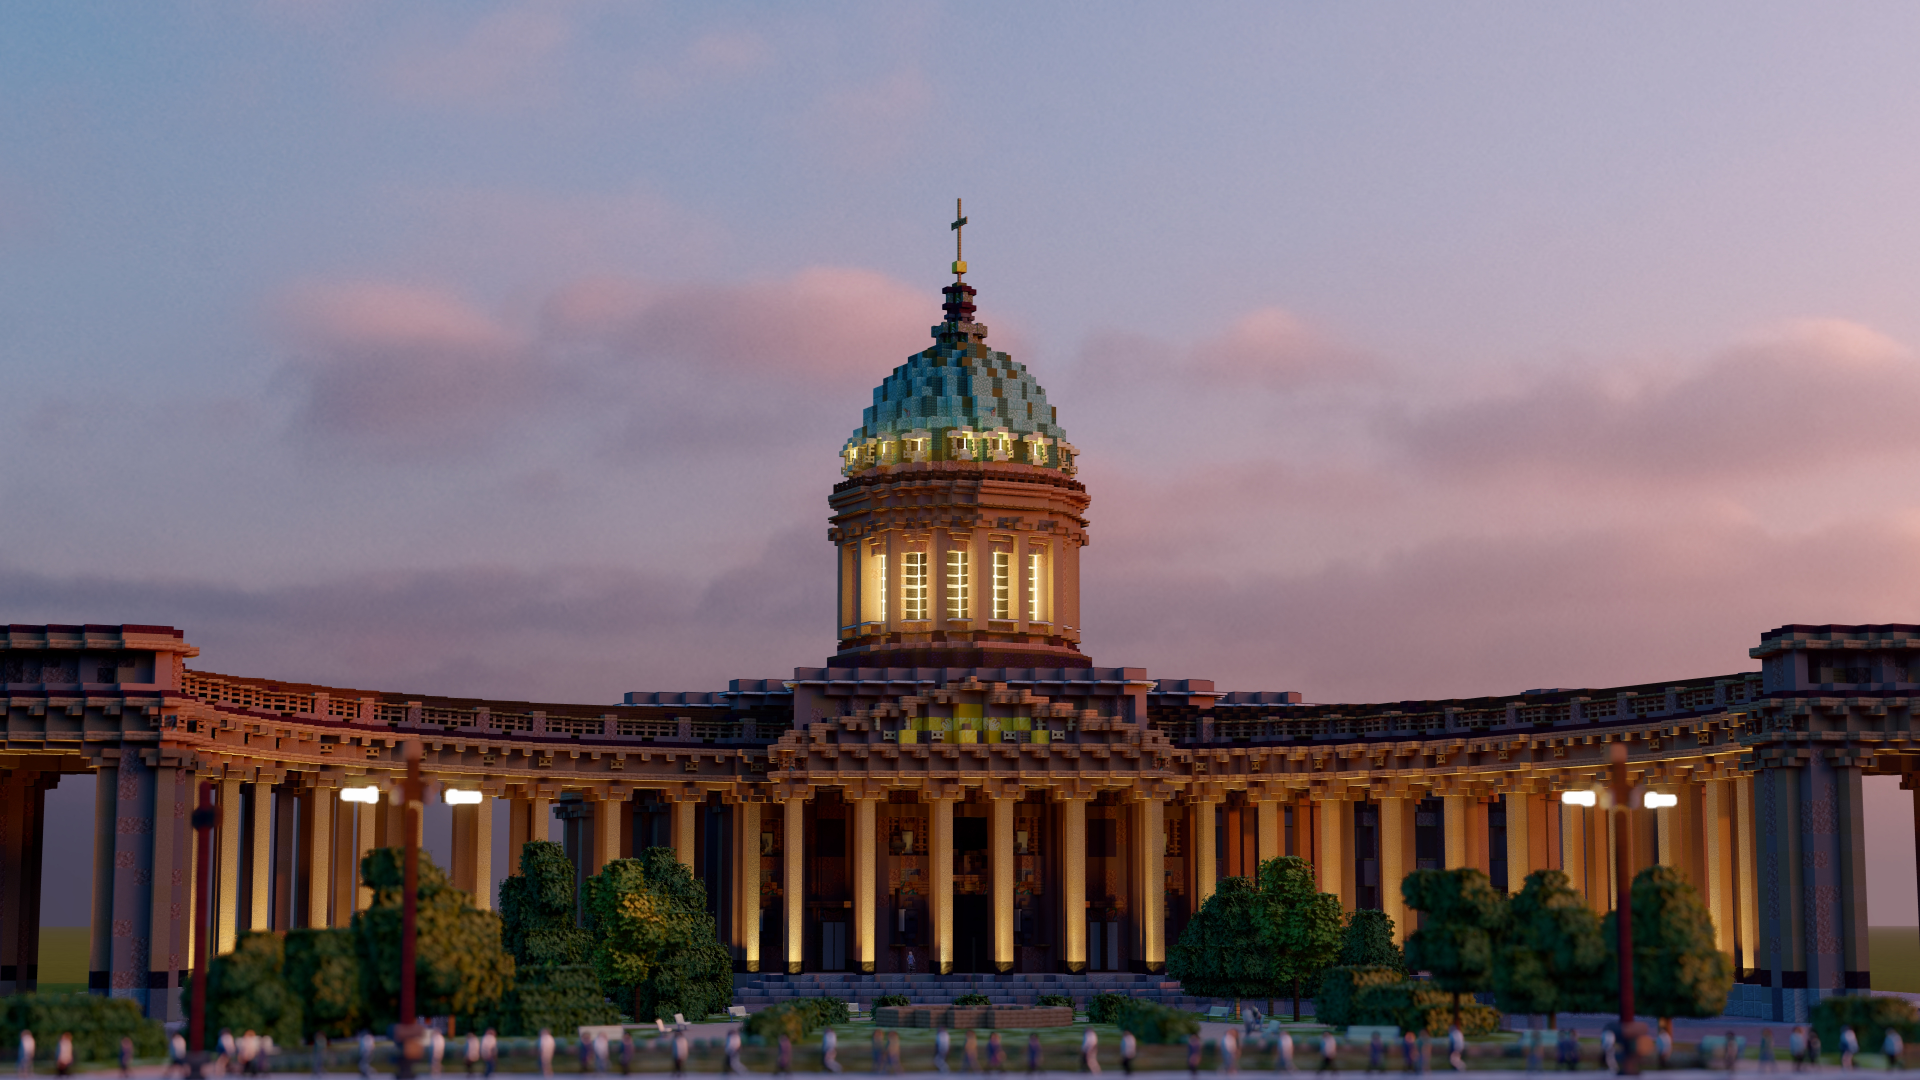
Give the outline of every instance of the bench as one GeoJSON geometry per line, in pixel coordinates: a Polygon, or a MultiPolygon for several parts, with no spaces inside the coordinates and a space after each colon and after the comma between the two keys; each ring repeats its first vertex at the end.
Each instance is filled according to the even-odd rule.
{"type": "Polygon", "coordinates": [[[1210,1007],[1206,1015],[1211,1019],[1220,1019],[1228,1017],[1230,1011],[1228,1006],[1220,1005],[1210,1007]]]}

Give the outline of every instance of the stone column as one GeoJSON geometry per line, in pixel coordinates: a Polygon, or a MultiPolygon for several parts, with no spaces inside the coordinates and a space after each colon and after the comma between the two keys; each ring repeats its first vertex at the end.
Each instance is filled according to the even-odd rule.
{"type": "Polygon", "coordinates": [[[1002,973],[1011,971],[1014,965],[1013,902],[1013,831],[1015,798],[996,797],[991,800],[990,851],[992,892],[994,959],[996,970],[1002,973]]]}
{"type": "Polygon", "coordinates": [[[153,944],[153,894],[156,770],[133,751],[121,754],[116,791],[114,861],[112,876],[112,933],[109,995],[135,1001],[145,1013],[149,1003],[148,986],[153,944]]]}
{"type": "MultiPolygon", "coordinates": [[[[952,974],[954,946],[953,911],[953,818],[954,800],[950,798],[931,799],[931,843],[930,847],[931,877],[931,915],[934,952],[934,972],[941,975],[952,974]]],[[[1067,889],[1071,890],[1072,873],[1069,869],[1067,889]]],[[[1082,844],[1084,844],[1084,812],[1082,808],[1082,844]]],[[[1081,879],[1084,889],[1084,858],[1081,879]]]]}
{"type": "MultiPolygon", "coordinates": [[[[1164,877],[1165,832],[1162,814],[1162,801],[1146,797],[1139,802],[1137,851],[1142,869],[1141,901],[1137,906],[1141,914],[1142,934],[1142,961],[1147,972],[1158,973],[1165,970],[1165,900],[1164,877]]],[[[1265,816],[1274,804],[1261,802],[1263,820],[1259,843],[1266,843],[1265,816]]]]}
{"type": "Polygon", "coordinates": [[[187,842],[188,815],[192,799],[191,772],[173,765],[162,765],[154,770],[151,849],[151,877],[145,898],[149,912],[150,950],[145,974],[148,1017],[162,1022],[184,1018],[178,995],[180,970],[188,966],[188,939],[191,922],[187,915],[193,857],[187,842]]]}
{"type": "Polygon", "coordinates": [[[1755,816],[1752,777],[1742,776],[1732,781],[1734,802],[1733,841],[1734,851],[1736,940],[1740,951],[1740,966],[1751,971],[1760,967],[1757,957],[1760,937],[1757,893],[1755,816]]]}
{"type": "Polygon", "coordinates": [[[1504,798],[1506,813],[1506,837],[1507,885],[1509,894],[1517,894],[1523,886],[1526,875],[1530,872],[1531,830],[1530,795],[1520,792],[1512,792],[1504,798]]]}
{"type": "Polygon", "coordinates": [[[492,805],[484,796],[479,804],[458,805],[451,807],[452,829],[452,880],[454,887],[466,892],[472,897],[473,906],[481,910],[491,910],[491,841],[492,805]]]}
{"type": "Polygon", "coordinates": [[[852,876],[855,950],[858,960],[858,971],[867,974],[875,973],[877,964],[876,889],[876,798],[866,797],[852,800],[854,812],[854,872],[852,876]]]}
{"type": "Polygon", "coordinates": [[[695,813],[700,804],[676,799],[671,804],[671,824],[676,858],[690,868],[694,867],[696,854],[695,813]]]}
{"type": "Polygon", "coordinates": [[[1314,804],[1309,798],[1301,797],[1292,804],[1294,812],[1293,839],[1293,855],[1318,863],[1315,858],[1314,821],[1314,804]]]}
{"type": "Polygon", "coordinates": [[[116,857],[119,771],[117,758],[102,758],[103,764],[97,769],[94,820],[94,849],[90,929],[89,990],[101,993],[109,992],[111,984],[114,882],[116,857]]]}
{"type": "Polygon", "coordinates": [[[275,802],[271,783],[257,782],[251,785],[255,812],[252,833],[251,881],[249,885],[249,930],[257,931],[272,929],[272,845],[275,802]]]}
{"type": "Polygon", "coordinates": [[[1450,795],[1443,798],[1444,810],[1443,821],[1445,844],[1445,869],[1452,869],[1470,866],[1467,835],[1470,812],[1470,798],[1450,795]]]}
{"type": "Polygon", "coordinates": [[[29,773],[19,770],[6,770],[0,782],[0,994],[9,995],[20,992],[27,903],[25,863],[27,843],[27,793],[32,784],[29,773]]]}
{"type": "Polygon", "coordinates": [[[745,971],[760,972],[761,869],[759,841],[762,804],[755,802],[737,803],[735,816],[737,839],[735,846],[737,857],[736,890],[738,916],[736,920],[737,934],[741,941],[745,971]]]}
{"type": "Polygon", "coordinates": [[[1412,930],[1400,884],[1408,871],[1405,860],[1408,832],[1409,799],[1397,797],[1384,797],[1379,800],[1380,883],[1382,910],[1393,922],[1396,941],[1403,942],[1412,930]]]}
{"type": "MultiPolygon", "coordinates": [[[[1191,910],[1197,913],[1202,904],[1214,893],[1218,874],[1216,862],[1216,802],[1197,795],[1189,804],[1190,820],[1194,823],[1191,832],[1192,848],[1195,870],[1195,894],[1191,910]]],[[[1084,824],[1084,810],[1081,817],[1084,824]]]]}
{"type": "Polygon", "coordinates": [[[509,845],[507,855],[509,876],[518,876],[522,848],[526,843],[535,838],[532,823],[532,800],[524,797],[512,797],[508,802],[509,845]]]}
{"type": "Polygon", "coordinates": [[[336,792],[330,788],[318,786],[310,790],[303,808],[310,814],[308,871],[306,880],[308,927],[323,928],[332,925],[330,906],[334,885],[332,873],[334,854],[332,830],[336,792]]]}
{"type": "Polygon", "coordinates": [[[246,838],[242,835],[241,782],[236,779],[223,779],[219,786],[218,796],[220,820],[217,832],[218,858],[216,896],[218,900],[217,927],[212,947],[214,956],[231,952],[237,941],[238,915],[245,898],[241,892],[240,871],[240,854],[246,838]]]}
{"type": "Polygon", "coordinates": [[[1701,785],[1702,817],[1701,826],[1704,898],[1714,922],[1716,947],[1732,956],[1735,950],[1735,923],[1732,890],[1733,872],[1730,785],[1726,780],[1707,780],[1701,785]]]}
{"type": "Polygon", "coordinates": [[[1318,859],[1315,864],[1320,890],[1341,897],[1343,907],[1351,909],[1350,891],[1351,845],[1351,804],[1342,801],[1320,800],[1318,807],[1320,837],[1317,846],[1318,859]]]}
{"type": "MultiPolygon", "coordinates": [[[[1836,987],[1842,991],[1870,991],[1869,919],[1865,874],[1864,814],[1861,767],[1852,759],[1836,758],[1827,769],[1828,761],[1819,761],[1815,771],[1830,778],[1831,788],[1824,793],[1832,799],[1833,811],[1831,821],[1834,849],[1832,870],[1835,892],[1817,891],[1812,898],[1823,951],[1826,926],[1839,935],[1838,965],[1836,987]],[[1818,907],[1830,895],[1834,907],[1830,917],[1818,907]]],[[[1823,826],[1822,816],[1817,809],[1810,823],[1815,829],[1823,826]]]]}
{"type": "MultiPolygon", "coordinates": [[[[1257,864],[1248,875],[1250,880],[1258,883],[1258,864],[1280,857],[1284,854],[1284,839],[1281,833],[1281,818],[1279,802],[1264,800],[1255,804],[1256,810],[1257,845],[1258,855],[1257,864]]],[[[1160,883],[1155,882],[1156,889],[1160,883]]]]}
{"type": "MultiPolygon", "coordinates": [[[[804,873],[804,802],[800,799],[789,799],[783,808],[784,836],[783,886],[786,894],[785,912],[786,924],[786,969],[789,974],[800,974],[803,965],[805,884],[804,873]]],[[[949,861],[949,893],[951,882],[949,861]]]]}
{"type": "Polygon", "coordinates": [[[333,887],[331,897],[331,926],[341,929],[350,925],[359,881],[359,864],[358,813],[359,805],[339,799],[335,792],[333,818],[333,887]]]}
{"type": "Polygon", "coordinates": [[[277,786],[273,791],[274,819],[272,862],[272,929],[283,930],[292,928],[295,906],[293,889],[294,873],[299,846],[297,809],[300,794],[291,785],[295,778],[290,776],[287,782],[277,786]]]}
{"type": "Polygon", "coordinates": [[[366,910],[372,903],[372,890],[359,882],[358,867],[368,854],[378,846],[379,818],[380,804],[359,804],[354,808],[357,816],[355,842],[355,886],[353,894],[352,907],[354,911],[366,910]]]}
{"type": "Polygon", "coordinates": [[[48,789],[58,785],[59,775],[44,775],[29,786],[25,794],[22,835],[21,879],[22,883],[20,940],[18,947],[17,989],[23,993],[32,993],[38,990],[38,965],[45,840],[45,794],[48,789]]]}
{"type": "Polygon", "coordinates": [[[1766,895],[1760,927],[1757,965],[1771,989],[1772,1020],[1784,1022],[1804,1022],[1808,1005],[1808,951],[1805,936],[1802,834],[1798,824],[1801,812],[1800,768],[1776,767],[1761,770],[1754,779],[1760,891],[1766,895]]]}
{"type": "MultiPolygon", "coordinates": [[[[620,845],[622,834],[620,815],[630,807],[624,797],[617,798],[607,797],[594,802],[594,849],[593,868],[596,873],[605,867],[608,863],[621,857],[620,845]]],[[[717,872],[709,871],[716,878],[720,877],[717,872]]]]}
{"type": "Polygon", "coordinates": [[[1587,857],[1585,840],[1586,832],[1583,808],[1563,803],[1561,807],[1561,834],[1562,868],[1568,877],[1570,886],[1590,908],[1596,907],[1588,890],[1587,857]]]}
{"type": "MultiPolygon", "coordinates": [[[[1076,974],[1086,971],[1087,965],[1086,842],[1086,799],[1065,797],[1062,801],[1062,845],[1061,876],[1063,895],[1065,962],[1068,972],[1076,974]]],[[[1210,893],[1212,888],[1211,805],[1195,803],[1196,807],[1207,812],[1207,842],[1203,863],[1206,889],[1210,893]]],[[[949,859],[949,885],[951,879],[949,859]]]]}

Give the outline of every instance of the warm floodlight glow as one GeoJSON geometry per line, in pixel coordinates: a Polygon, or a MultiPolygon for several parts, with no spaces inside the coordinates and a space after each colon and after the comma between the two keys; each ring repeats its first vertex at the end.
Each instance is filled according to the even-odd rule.
{"type": "Polygon", "coordinates": [[[472,805],[479,804],[482,800],[482,793],[478,791],[447,789],[444,794],[444,801],[450,805],[472,805]]]}
{"type": "Polygon", "coordinates": [[[1562,792],[1561,801],[1566,804],[1588,807],[1596,805],[1596,794],[1590,790],[1569,790],[1562,792]]]}
{"type": "Polygon", "coordinates": [[[1644,798],[1643,805],[1648,809],[1668,808],[1677,806],[1678,798],[1676,794],[1655,792],[1647,792],[1644,798]]]}
{"type": "Polygon", "coordinates": [[[369,785],[364,787],[354,788],[345,788],[340,791],[340,799],[345,802],[373,804],[379,802],[381,789],[377,786],[369,785]]]}

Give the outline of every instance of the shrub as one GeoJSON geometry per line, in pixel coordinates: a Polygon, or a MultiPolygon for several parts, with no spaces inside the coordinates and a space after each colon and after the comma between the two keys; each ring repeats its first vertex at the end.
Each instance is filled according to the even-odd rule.
{"type": "Polygon", "coordinates": [[[871,1005],[875,1008],[907,1006],[912,1004],[910,996],[899,994],[888,994],[876,998],[871,1005]]]}
{"type": "Polygon", "coordinates": [[[1188,1036],[1200,1032],[1199,1016],[1142,999],[1125,999],[1125,1003],[1116,1010],[1114,1023],[1143,1042],[1161,1044],[1182,1041],[1188,1036]]]}
{"type": "Polygon", "coordinates": [[[1090,1023],[1112,1023],[1118,1010],[1133,999],[1125,995],[1108,993],[1094,995],[1089,1001],[1086,1012],[1090,1023]]]}
{"type": "MultiPolygon", "coordinates": [[[[209,965],[206,998],[208,1032],[253,1030],[283,1046],[297,1046],[303,1042],[303,1008],[301,998],[291,991],[284,980],[285,942],[282,935],[267,930],[241,934],[233,951],[214,957],[209,965]]],[[[191,1003],[191,977],[183,988],[183,999],[191,1003]]]]}
{"type": "Polygon", "coordinates": [[[1351,967],[1387,967],[1404,971],[1404,957],[1394,937],[1395,923],[1384,911],[1358,908],[1348,915],[1342,937],[1338,963],[1351,967]]]}
{"type": "Polygon", "coordinates": [[[87,993],[64,994],[28,994],[9,997],[0,1002],[0,1037],[8,1046],[17,1045],[21,1029],[34,1031],[37,1042],[36,1058],[51,1060],[60,1032],[71,1032],[76,1062],[116,1060],[123,1035],[134,1039],[136,1055],[155,1056],[165,1053],[165,1035],[160,1023],[144,1018],[138,1006],[130,999],[114,999],[87,993]]]}
{"type": "Polygon", "coordinates": [[[1073,1008],[1073,1002],[1071,996],[1059,994],[1049,994],[1038,997],[1036,1004],[1042,1007],[1062,1007],[1073,1008]]]}
{"type": "Polygon", "coordinates": [[[1323,973],[1314,1001],[1316,1021],[1337,1027],[1342,1027],[1358,1023],[1372,1023],[1357,1018],[1356,1006],[1359,997],[1367,988],[1400,983],[1405,978],[1399,969],[1386,965],[1332,967],[1323,973]]]}
{"type": "Polygon", "coordinates": [[[360,966],[353,932],[346,928],[324,929],[294,929],[285,933],[283,978],[289,991],[302,1002],[302,1034],[309,1037],[317,1031],[334,1038],[350,1037],[366,1025],[360,966]]]}
{"type": "Polygon", "coordinates": [[[583,1025],[604,1025],[618,1022],[620,1013],[606,1000],[592,966],[581,964],[567,965],[538,965],[518,973],[516,985],[504,1003],[502,1026],[507,1033],[532,1035],[544,1027],[557,1032],[572,1031],[583,1025]]]}
{"type": "Polygon", "coordinates": [[[847,1024],[850,1019],[850,1014],[846,1001],[828,996],[809,999],[797,999],[795,1003],[811,1010],[813,1016],[809,1030],[836,1024],[847,1024]]]}
{"type": "Polygon", "coordinates": [[[1912,1039],[1920,1034],[1920,1016],[1914,1006],[1897,997],[1834,996],[1821,999],[1810,1011],[1810,1021],[1825,1047],[1838,1047],[1840,1028],[1851,1025],[1863,1049],[1878,1050],[1889,1027],[1900,1032],[1903,1038],[1912,1039]]]}
{"type": "Polygon", "coordinates": [[[988,996],[978,993],[968,993],[956,997],[952,1003],[955,1007],[964,1008],[972,1008],[991,1007],[992,1001],[988,996]]]}
{"type": "Polygon", "coordinates": [[[762,1009],[750,1015],[743,1025],[743,1031],[749,1037],[756,1038],[766,1043],[774,1043],[783,1034],[796,1042],[811,1033],[817,1014],[808,1003],[800,1001],[786,1001],[762,1009]]]}
{"type": "MultiPolygon", "coordinates": [[[[1406,1030],[1422,1031],[1431,1036],[1443,1036],[1447,1034],[1452,1023],[1453,1007],[1451,994],[1431,991],[1420,991],[1419,996],[1430,994],[1445,1000],[1419,1005],[1402,1013],[1399,1026],[1406,1030]]],[[[1470,1036],[1493,1034],[1500,1029],[1502,1014],[1495,1007],[1464,1001],[1459,1006],[1460,1026],[1463,1034],[1470,1036]]]]}

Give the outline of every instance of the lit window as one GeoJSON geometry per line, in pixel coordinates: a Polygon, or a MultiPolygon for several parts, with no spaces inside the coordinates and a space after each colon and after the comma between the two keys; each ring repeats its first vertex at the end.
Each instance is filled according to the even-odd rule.
{"type": "Polygon", "coordinates": [[[927,553],[923,551],[908,551],[903,554],[901,579],[902,587],[902,616],[904,620],[915,621],[928,619],[928,580],[927,553]]]}
{"type": "Polygon", "coordinates": [[[948,617],[954,619],[968,619],[969,603],[969,553],[964,550],[950,550],[947,555],[947,584],[946,597],[948,617]]]}
{"type": "Polygon", "coordinates": [[[887,573],[885,549],[882,544],[874,543],[868,547],[865,570],[862,583],[862,601],[863,620],[869,622],[885,622],[887,618],[886,594],[887,588],[887,573]]]}
{"type": "Polygon", "coordinates": [[[1006,620],[1014,618],[1013,611],[1011,570],[1012,564],[1012,552],[997,551],[993,552],[993,619],[1006,620]]]}
{"type": "Polygon", "coordinates": [[[1046,553],[1044,549],[1033,549],[1028,551],[1028,610],[1030,619],[1037,622],[1047,622],[1046,595],[1046,553]]]}

